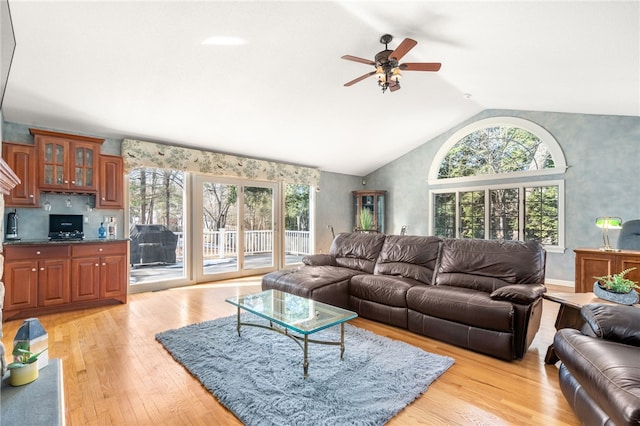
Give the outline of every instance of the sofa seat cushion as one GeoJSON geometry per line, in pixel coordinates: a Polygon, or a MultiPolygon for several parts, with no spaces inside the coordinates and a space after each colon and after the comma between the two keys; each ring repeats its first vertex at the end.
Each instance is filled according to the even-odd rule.
{"type": "Polygon", "coordinates": [[[359,272],[351,269],[332,266],[305,266],[298,268],[276,271],[264,275],[262,279],[262,290],[274,289],[347,309],[349,305],[348,285],[351,277],[359,272]]]}
{"type": "Polygon", "coordinates": [[[350,296],[360,299],[376,302],[384,305],[396,307],[407,307],[407,302],[406,295],[408,289],[415,285],[423,285],[417,281],[402,277],[379,275],[357,275],[351,278],[349,285],[349,292],[350,296]]]}
{"type": "Polygon", "coordinates": [[[640,348],[585,335],[575,329],[561,329],[554,336],[554,349],[564,366],[593,401],[604,411],[608,414],[616,425],[627,425],[640,423],[640,348]]]}
{"type": "Polygon", "coordinates": [[[264,276],[262,280],[262,285],[263,289],[276,289],[294,294],[298,294],[300,288],[304,288],[309,294],[314,290],[335,283],[347,280],[360,272],[351,269],[333,266],[301,266],[303,267],[282,270],[269,273],[264,276]]]}
{"type": "Polygon", "coordinates": [[[407,292],[407,305],[409,309],[426,315],[471,326],[485,329],[510,333],[514,333],[514,309],[511,303],[500,300],[492,300],[489,293],[460,287],[436,286],[427,286],[423,285],[410,287],[407,292]]]}

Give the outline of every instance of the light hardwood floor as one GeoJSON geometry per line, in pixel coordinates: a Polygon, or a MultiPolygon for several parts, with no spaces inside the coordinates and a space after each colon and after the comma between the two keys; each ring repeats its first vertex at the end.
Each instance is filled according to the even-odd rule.
{"type": "MultiPolygon", "coordinates": [[[[239,421],[227,410],[155,341],[155,334],[162,331],[235,313],[235,308],[224,301],[225,297],[259,291],[259,276],[191,287],[130,295],[128,304],[38,317],[49,335],[50,357],[63,360],[66,425],[240,425],[239,421]]],[[[505,362],[410,333],[406,331],[360,318],[353,320],[352,324],[391,338],[404,341],[430,352],[455,357],[455,364],[429,387],[426,393],[392,419],[390,425],[579,425],[578,421],[559,390],[557,366],[544,365],[545,351],[552,340],[558,304],[544,300],[541,329],[523,360],[505,362]]],[[[23,320],[4,322],[4,343],[11,351],[13,338],[23,320]]],[[[553,292],[562,291],[562,287],[549,286],[553,292]]]]}

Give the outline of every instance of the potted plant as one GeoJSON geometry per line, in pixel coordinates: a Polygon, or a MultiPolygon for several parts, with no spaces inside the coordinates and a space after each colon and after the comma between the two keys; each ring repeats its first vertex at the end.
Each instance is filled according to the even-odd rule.
{"type": "Polygon", "coordinates": [[[369,231],[373,230],[374,224],[374,220],[372,211],[364,207],[361,211],[360,216],[360,230],[365,231],[369,231]]]}
{"type": "Polygon", "coordinates": [[[10,384],[13,386],[20,386],[32,382],[38,378],[39,373],[37,360],[40,355],[48,349],[46,348],[39,352],[34,354],[28,348],[28,342],[20,342],[16,344],[12,353],[16,359],[6,367],[10,370],[10,384]]]}
{"type": "Polygon", "coordinates": [[[636,289],[640,289],[637,283],[623,276],[637,268],[633,267],[624,270],[616,274],[597,277],[593,277],[597,280],[594,284],[594,294],[598,297],[602,299],[626,305],[630,305],[638,303],[639,298],[636,289]]]}

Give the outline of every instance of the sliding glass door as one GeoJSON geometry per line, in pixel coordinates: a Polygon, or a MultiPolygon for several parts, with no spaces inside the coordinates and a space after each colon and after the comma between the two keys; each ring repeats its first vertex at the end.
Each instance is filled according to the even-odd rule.
{"type": "Polygon", "coordinates": [[[238,277],[263,274],[284,267],[300,264],[302,257],[312,252],[312,188],[307,185],[275,183],[220,178],[168,170],[147,168],[130,171],[128,183],[131,262],[130,277],[131,289],[136,292],[155,290],[238,277]]]}
{"type": "Polygon", "coordinates": [[[274,270],[276,263],[275,253],[279,245],[275,225],[278,184],[228,180],[203,176],[197,176],[195,180],[194,193],[198,195],[194,199],[194,225],[194,250],[197,254],[194,258],[197,270],[196,277],[197,283],[239,276],[254,275],[274,270]]]}

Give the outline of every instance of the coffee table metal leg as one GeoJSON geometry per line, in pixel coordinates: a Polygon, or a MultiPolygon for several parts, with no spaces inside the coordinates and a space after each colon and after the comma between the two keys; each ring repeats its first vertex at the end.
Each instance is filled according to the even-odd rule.
{"type": "Polygon", "coordinates": [[[341,330],[340,335],[341,333],[340,342],[340,357],[342,361],[345,348],[344,341],[344,323],[341,323],[340,326],[341,326],[341,330]]]}
{"type": "Polygon", "coordinates": [[[241,309],[239,306],[237,309],[237,332],[240,337],[241,334],[241,309]]]}
{"type": "Polygon", "coordinates": [[[303,361],[304,379],[306,379],[308,375],[308,337],[305,333],[304,338],[304,343],[303,347],[304,357],[303,361]]]}

